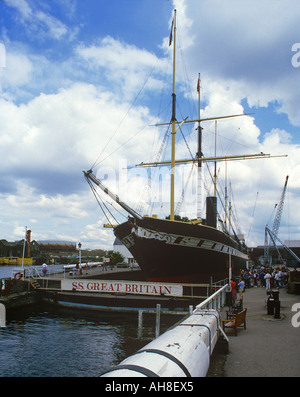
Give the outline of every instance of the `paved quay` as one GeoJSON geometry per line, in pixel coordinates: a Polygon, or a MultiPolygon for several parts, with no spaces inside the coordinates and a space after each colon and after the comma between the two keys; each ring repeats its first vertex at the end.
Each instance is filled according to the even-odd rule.
{"type": "Polygon", "coordinates": [[[40,278],[47,280],[56,279],[92,279],[118,279],[118,280],[122,279],[135,281],[139,280],[144,281],[145,277],[140,269],[123,268],[113,267],[90,266],[87,271],[83,266],[81,274],[77,274],[75,270],[69,269],[65,270],[65,272],[50,272],[45,276],[40,278]]]}
{"type": "MultiPolygon", "coordinates": [[[[266,289],[260,287],[247,289],[243,295],[244,308],[247,308],[247,328],[239,327],[237,336],[232,335],[232,330],[226,331],[229,339],[229,352],[226,356],[223,368],[223,373],[216,376],[233,377],[300,377],[300,327],[296,327],[292,325],[292,318],[296,315],[297,311],[292,311],[292,306],[296,303],[300,304],[300,295],[288,294],[285,287],[280,289],[279,298],[281,304],[280,319],[276,319],[271,315],[267,315],[267,309],[266,304],[267,296],[266,289]]],[[[294,322],[300,324],[300,315],[294,318],[294,322]]],[[[225,307],[222,316],[225,320],[227,307],[225,307]]]]}

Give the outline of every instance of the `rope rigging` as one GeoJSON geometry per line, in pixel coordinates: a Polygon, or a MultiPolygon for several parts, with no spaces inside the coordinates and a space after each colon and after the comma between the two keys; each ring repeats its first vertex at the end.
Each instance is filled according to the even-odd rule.
{"type": "MultiPolygon", "coordinates": [[[[108,157],[113,153],[118,150],[119,150],[119,148],[124,146],[124,143],[121,145],[110,154],[100,161],[99,159],[104,152],[107,147],[115,136],[126,118],[133,107],[137,101],[140,95],[144,89],[149,80],[152,76],[153,75],[158,63],[161,59],[161,57],[157,57],[156,63],[155,64],[151,70],[149,74],[145,80],[139,91],[132,102],[131,103],[128,109],[111,136],[110,137],[107,142],[102,149],[100,153],[90,169],[92,170],[97,166],[100,164],[108,157]]],[[[130,138],[126,143],[133,138],[136,134],[130,138]]]]}
{"type": "MultiPolygon", "coordinates": [[[[103,206],[105,207],[107,211],[118,225],[119,223],[117,219],[116,219],[110,210],[107,206],[103,201],[102,197],[98,194],[95,188],[95,187],[89,179],[85,176],[85,178],[89,185],[93,193],[98,204],[107,220],[110,225],[112,226],[113,224],[109,218],[107,214],[103,208],[103,206]],[[101,206],[100,200],[101,200],[102,204],[101,206]]],[[[122,215],[120,212],[119,213],[122,215]]]]}

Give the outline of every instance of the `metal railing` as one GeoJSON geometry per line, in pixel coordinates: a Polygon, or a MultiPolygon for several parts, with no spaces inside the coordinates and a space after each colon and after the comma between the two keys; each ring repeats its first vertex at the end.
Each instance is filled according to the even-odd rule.
{"type": "Polygon", "coordinates": [[[23,279],[28,278],[40,278],[41,276],[37,268],[35,267],[31,267],[31,266],[29,267],[23,267],[13,268],[11,278],[13,279],[17,274],[21,274],[23,278],[23,279]]]}
{"type": "Polygon", "coordinates": [[[220,311],[223,306],[225,305],[226,299],[226,294],[229,290],[229,284],[225,284],[224,286],[220,288],[214,293],[198,305],[196,307],[194,311],[195,312],[196,312],[200,310],[210,309],[214,309],[220,311]]]}

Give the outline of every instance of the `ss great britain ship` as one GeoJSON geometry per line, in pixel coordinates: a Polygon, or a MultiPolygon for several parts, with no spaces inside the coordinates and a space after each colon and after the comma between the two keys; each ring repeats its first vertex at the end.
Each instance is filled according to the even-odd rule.
{"type": "MultiPolygon", "coordinates": [[[[189,162],[196,163],[199,170],[205,162],[227,161],[232,160],[272,157],[264,153],[247,155],[207,158],[203,157],[201,147],[201,121],[214,120],[232,117],[244,116],[244,114],[204,119],[200,119],[200,75],[198,80],[199,108],[199,116],[197,120],[189,120],[177,121],[176,116],[175,71],[176,45],[176,9],[175,11],[171,31],[170,41],[173,45],[173,76],[172,115],[171,122],[164,125],[172,125],[172,138],[171,161],[156,163],[142,163],[142,166],[171,165],[170,219],[161,219],[141,215],[131,208],[116,195],[107,189],[99,179],[93,174],[92,170],[83,171],[88,182],[94,191],[93,183],[101,188],[105,193],[122,207],[129,214],[128,221],[113,227],[115,236],[121,240],[136,260],[149,281],[161,281],[191,283],[209,282],[211,276],[214,282],[224,279],[245,267],[249,258],[245,244],[239,240],[236,234],[217,227],[217,202],[216,185],[214,191],[214,195],[206,198],[206,219],[199,219],[189,222],[176,221],[174,212],[175,165],[189,162]],[[182,123],[198,123],[198,151],[196,158],[188,160],[175,160],[175,136],[182,123]]],[[[214,182],[216,184],[216,164],[214,182]]]]}

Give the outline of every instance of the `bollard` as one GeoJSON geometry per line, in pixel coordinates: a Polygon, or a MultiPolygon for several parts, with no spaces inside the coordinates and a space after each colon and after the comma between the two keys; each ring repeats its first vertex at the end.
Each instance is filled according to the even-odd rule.
{"type": "Polygon", "coordinates": [[[267,293],[269,296],[269,297],[267,301],[267,314],[270,315],[274,315],[275,320],[276,319],[280,319],[280,307],[279,294],[279,290],[272,290],[267,292],[267,293]]]}
{"type": "Polygon", "coordinates": [[[279,319],[281,318],[280,315],[280,301],[278,300],[279,301],[275,301],[274,304],[275,313],[274,317],[275,319],[279,319]]]}
{"type": "Polygon", "coordinates": [[[274,301],[275,303],[274,299],[270,298],[268,298],[267,303],[267,314],[269,315],[273,315],[274,313],[274,301]]]}

